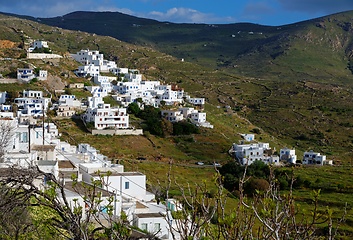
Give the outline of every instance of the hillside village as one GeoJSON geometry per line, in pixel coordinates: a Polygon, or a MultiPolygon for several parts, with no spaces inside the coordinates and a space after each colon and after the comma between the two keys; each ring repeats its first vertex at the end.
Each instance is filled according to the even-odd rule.
{"type": "MultiPolygon", "coordinates": [[[[91,134],[143,135],[142,129],[136,129],[130,125],[127,107],[132,103],[137,103],[142,110],[145,106],[162,107],[161,117],[171,122],[188,121],[198,127],[213,128],[212,124],[208,122],[204,111],[205,99],[192,97],[181,88],[176,85],[163,84],[158,80],[148,80],[136,69],[119,68],[115,62],[104,60],[104,56],[98,51],[82,50],[71,56],[82,65],[75,72],[76,76],[92,78],[93,86],[86,86],[77,83],[74,87],[84,88],[93,95],[82,101],[71,94],[61,94],[57,102],[53,102],[51,93],[47,91],[23,90],[21,97],[15,98],[13,103],[8,102],[6,91],[0,93],[1,110],[0,115],[0,130],[6,138],[0,151],[2,153],[0,167],[5,169],[11,167],[29,168],[35,166],[45,173],[51,174],[59,181],[65,183],[64,187],[70,202],[73,206],[75,199],[84,204],[84,197],[73,190],[71,177],[74,173],[78,180],[90,184],[99,177],[98,171],[104,176],[109,184],[102,191],[107,191],[109,196],[114,196],[115,201],[114,212],[118,218],[123,211],[130,224],[144,231],[155,233],[160,239],[172,239],[171,230],[177,220],[173,219],[171,212],[181,207],[175,199],[167,199],[163,205],[154,194],[147,191],[146,186],[146,176],[139,172],[125,172],[123,165],[114,163],[96,149],[85,143],[74,146],[60,140],[60,134],[55,123],[46,123],[46,111],[55,110],[58,117],[69,118],[75,116],[78,112],[82,112],[81,119],[87,124],[91,124],[95,127],[91,134]],[[114,107],[104,102],[103,98],[111,95],[120,107],[114,107]],[[109,180],[105,175],[109,172],[109,180]]],[[[243,134],[244,140],[250,144],[233,144],[229,153],[242,165],[251,165],[255,160],[278,166],[299,163],[294,149],[282,148],[279,156],[273,155],[275,151],[270,148],[269,143],[255,143],[255,136],[251,134],[243,134]]],[[[41,70],[31,68],[22,68],[17,70],[17,81],[27,82],[36,79],[40,81],[46,81],[48,72],[41,70]]],[[[317,165],[332,164],[325,156],[313,151],[304,152],[302,164],[310,164],[317,165]]],[[[60,56],[50,56],[51,53],[32,53],[39,49],[49,47],[45,41],[35,41],[29,52],[31,58],[55,58],[60,56]]],[[[37,184],[40,189],[46,189],[46,182],[45,179],[37,184]]],[[[103,219],[105,206],[103,201],[100,210],[103,219]]],[[[85,215],[84,207],[81,214],[85,215]]]]}

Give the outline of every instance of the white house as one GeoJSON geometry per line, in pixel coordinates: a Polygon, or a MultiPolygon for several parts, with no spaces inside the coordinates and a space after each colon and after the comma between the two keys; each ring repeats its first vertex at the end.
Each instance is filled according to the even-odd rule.
{"type": "Polygon", "coordinates": [[[98,86],[86,86],[85,89],[89,91],[90,93],[91,91],[92,96],[95,97],[104,97],[108,96],[108,95],[111,91],[111,86],[103,88],[104,87],[98,86]]]}
{"type": "Polygon", "coordinates": [[[34,49],[37,48],[49,48],[48,43],[47,41],[35,40],[37,41],[34,41],[32,45],[34,49]]]}
{"type": "Polygon", "coordinates": [[[76,107],[72,107],[67,105],[60,105],[56,111],[57,116],[60,117],[69,118],[75,115],[77,109],[76,107]]]}
{"type": "Polygon", "coordinates": [[[184,118],[180,111],[178,110],[162,110],[161,112],[161,116],[167,120],[171,122],[175,122],[182,121],[184,118]]]}
{"type": "Polygon", "coordinates": [[[78,108],[82,106],[81,101],[77,100],[75,96],[76,95],[68,95],[65,94],[61,95],[58,101],[60,107],[61,106],[67,106],[75,108],[78,108]]]}
{"type": "Polygon", "coordinates": [[[84,65],[82,67],[81,65],[76,73],[80,76],[84,76],[88,75],[93,76],[98,76],[100,72],[109,72],[110,69],[116,69],[117,67],[116,63],[113,61],[104,60],[103,54],[99,53],[99,51],[82,50],[78,52],[76,53],[78,54],[72,54],[73,58],[77,61],[84,65]]]}
{"type": "Polygon", "coordinates": [[[110,72],[116,75],[123,75],[128,74],[129,70],[128,68],[112,68],[111,67],[110,72]]]}
{"type": "Polygon", "coordinates": [[[183,107],[179,108],[179,110],[185,119],[190,117],[193,112],[195,112],[195,109],[194,108],[186,107],[183,107]]]}
{"type": "Polygon", "coordinates": [[[25,103],[22,108],[17,111],[17,116],[19,117],[28,116],[39,117],[43,116],[43,105],[40,103],[34,102],[30,102],[32,103],[25,103]]]}
{"type": "Polygon", "coordinates": [[[241,135],[245,141],[250,142],[255,140],[255,135],[253,134],[241,134],[241,135]]]}
{"type": "Polygon", "coordinates": [[[4,129],[9,129],[9,133],[3,132],[0,134],[8,134],[8,143],[5,152],[4,159],[7,165],[15,165],[23,167],[27,167],[36,165],[39,160],[55,160],[54,151],[55,146],[51,145],[52,139],[58,135],[56,126],[53,124],[45,124],[44,127],[40,126],[33,125],[19,124],[16,118],[11,118],[7,117],[7,118],[0,119],[0,124],[6,128],[0,128],[0,131],[4,131],[4,129]],[[44,132],[44,138],[42,137],[44,132]]]}
{"type": "Polygon", "coordinates": [[[117,129],[125,129],[129,128],[129,116],[126,111],[126,108],[112,108],[111,109],[110,104],[100,104],[94,108],[88,108],[85,113],[83,117],[83,120],[87,122],[93,122],[96,129],[100,130],[108,128],[117,129]]]}
{"type": "Polygon", "coordinates": [[[269,143],[262,143],[242,144],[243,145],[233,143],[232,150],[234,154],[234,155],[238,160],[241,165],[249,165],[253,163],[255,161],[262,161],[266,163],[268,158],[269,158],[266,153],[266,151],[272,149],[269,147],[269,143]]]}
{"type": "Polygon", "coordinates": [[[294,164],[297,162],[297,157],[295,153],[295,149],[283,148],[285,149],[280,149],[280,159],[281,161],[285,161],[289,163],[294,164]]]}
{"type": "Polygon", "coordinates": [[[154,90],[156,86],[160,85],[160,81],[141,81],[140,84],[140,89],[145,92],[148,91],[152,91],[154,90]]]}
{"type": "Polygon", "coordinates": [[[44,48],[49,48],[48,43],[47,41],[35,40],[28,49],[28,52],[33,52],[33,50],[37,49],[35,48],[39,49],[44,48]]]}
{"type": "MultiPolygon", "coordinates": [[[[70,180],[70,182],[65,182],[64,188],[66,201],[67,201],[72,211],[79,209],[82,209],[82,220],[86,219],[87,215],[86,215],[89,208],[89,201],[83,196],[86,196],[90,193],[84,185],[90,185],[90,183],[84,182],[78,182],[77,184],[73,184],[70,180]]],[[[95,217],[103,220],[107,218],[106,214],[108,205],[113,208],[113,216],[120,216],[121,210],[121,201],[119,195],[115,192],[110,192],[106,190],[101,188],[95,187],[95,189],[99,198],[97,196],[97,202],[95,203],[98,211],[95,217]],[[112,202],[108,199],[113,198],[112,202]]],[[[59,198],[63,199],[63,197],[59,191],[59,198]]]]}
{"type": "Polygon", "coordinates": [[[88,102],[88,107],[91,108],[98,108],[99,105],[104,104],[103,98],[101,97],[89,97],[87,98],[88,102]]]}
{"type": "Polygon", "coordinates": [[[41,81],[47,80],[48,74],[49,73],[45,70],[39,70],[38,80],[42,80],[41,81]]]}
{"type": "Polygon", "coordinates": [[[323,165],[326,160],[326,155],[321,155],[321,154],[317,152],[313,152],[313,150],[308,151],[310,152],[304,152],[303,158],[303,162],[301,163],[305,164],[318,165],[323,165]]]}
{"type": "MultiPolygon", "coordinates": [[[[101,165],[99,165],[100,167],[105,166],[103,167],[109,166],[112,164],[109,162],[107,157],[99,153],[99,151],[93,147],[88,144],[84,143],[82,143],[77,146],[76,153],[83,154],[85,159],[87,159],[91,162],[95,163],[99,163],[101,165]]],[[[89,166],[92,168],[93,168],[93,166],[89,166]]]]}
{"type": "Polygon", "coordinates": [[[8,111],[12,111],[12,105],[6,104],[1,104],[0,107],[0,118],[5,116],[5,115],[9,116],[6,114],[11,114],[12,117],[13,115],[13,113],[8,111]]]}
{"type": "Polygon", "coordinates": [[[81,50],[75,54],[72,54],[72,57],[77,61],[84,65],[87,65],[92,64],[98,66],[102,64],[103,64],[103,54],[100,54],[99,51],[93,51],[88,49],[86,50],[81,50]]]}
{"type": "Polygon", "coordinates": [[[189,117],[192,123],[193,123],[197,126],[199,126],[207,128],[213,128],[213,125],[206,121],[206,113],[204,112],[200,112],[196,110],[190,114],[189,117]]]}
{"type": "Polygon", "coordinates": [[[201,112],[195,111],[197,112],[194,112],[190,114],[190,118],[193,123],[195,123],[195,125],[200,125],[205,122],[206,122],[206,114],[205,112],[201,112]]]}
{"type": "Polygon", "coordinates": [[[100,74],[99,70],[99,66],[93,65],[94,64],[90,64],[88,65],[80,66],[79,65],[78,70],[75,71],[76,75],[80,77],[84,77],[89,76],[93,77],[94,76],[98,76],[100,74]]]}
{"type": "Polygon", "coordinates": [[[160,239],[171,239],[171,235],[169,231],[169,226],[165,219],[165,215],[159,212],[155,212],[157,213],[144,213],[134,214],[134,216],[133,225],[137,227],[142,230],[157,236],[160,239]]]}
{"type": "Polygon", "coordinates": [[[186,101],[194,105],[198,105],[201,106],[205,105],[205,98],[194,98],[188,97],[187,96],[186,101]]]}
{"type": "Polygon", "coordinates": [[[98,76],[94,76],[93,78],[93,82],[98,85],[103,86],[100,84],[105,83],[110,83],[115,80],[117,80],[117,77],[104,76],[100,75],[98,76]]]}
{"type": "Polygon", "coordinates": [[[46,98],[40,97],[43,93],[40,91],[24,91],[24,95],[26,96],[31,95],[36,96],[40,96],[38,97],[32,97],[16,98],[15,97],[14,102],[18,107],[17,116],[20,117],[29,116],[38,117],[43,116],[43,111],[47,110],[49,106],[50,100],[50,98],[46,98]]]}
{"type": "Polygon", "coordinates": [[[190,119],[191,122],[197,126],[205,127],[209,128],[213,128],[213,125],[206,121],[206,113],[197,111],[193,108],[183,107],[176,110],[162,110],[161,112],[161,116],[166,119],[172,122],[176,122],[188,119],[190,119]]]}
{"type": "Polygon", "coordinates": [[[26,98],[43,98],[43,93],[42,91],[28,90],[23,90],[23,97],[26,98]]]}
{"type": "Polygon", "coordinates": [[[22,81],[27,82],[35,78],[36,77],[34,72],[33,69],[27,68],[21,68],[17,69],[17,79],[22,81]]]}

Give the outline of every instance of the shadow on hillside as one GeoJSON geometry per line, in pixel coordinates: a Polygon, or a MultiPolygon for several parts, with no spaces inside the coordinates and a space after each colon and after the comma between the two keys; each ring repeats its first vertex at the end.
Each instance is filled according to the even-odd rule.
{"type": "Polygon", "coordinates": [[[80,116],[74,115],[72,118],[73,121],[79,129],[83,132],[87,133],[91,133],[87,128],[83,122],[80,116]]]}

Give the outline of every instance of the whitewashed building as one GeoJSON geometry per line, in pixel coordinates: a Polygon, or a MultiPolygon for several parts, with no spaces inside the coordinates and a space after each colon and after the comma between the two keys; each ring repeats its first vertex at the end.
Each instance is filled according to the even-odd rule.
{"type": "Polygon", "coordinates": [[[34,49],[36,48],[40,49],[41,48],[49,48],[48,43],[47,41],[35,40],[32,45],[34,49]]]}
{"type": "Polygon", "coordinates": [[[91,107],[86,110],[86,112],[83,117],[83,120],[87,122],[93,122],[94,124],[95,129],[101,130],[104,129],[125,129],[129,128],[129,117],[126,111],[126,108],[112,108],[111,109],[110,104],[106,104],[100,103],[95,107],[91,107]]]}
{"type": "Polygon", "coordinates": [[[77,75],[82,76],[99,76],[101,71],[102,72],[109,72],[110,69],[116,69],[117,67],[116,63],[113,61],[104,60],[103,54],[99,53],[99,51],[83,50],[82,50],[73,55],[72,53],[73,58],[77,61],[84,65],[80,66],[78,70],[76,72],[77,75]]]}
{"type": "Polygon", "coordinates": [[[44,81],[47,80],[48,74],[49,73],[45,70],[39,70],[38,80],[44,81]]]}
{"type": "Polygon", "coordinates": [[[250,142],[255,140],[255,135],[253,134],[241,134],[241,135],[245,141],[250,142]]]}
{"type": "Polygon", "coordinates": [[[36,77],[35,73],[34,73],[33,69],[27,68],[21,68],[17,69],[17,79],[25,82],[28,82],[36,77]]]}
{"type": "Polygon", "coordinates": [[[45,48],[49,48],[48,43],[47,41],[37,40],[35,40],[28,49],[28,52],[33,52],[36,48],[38,49],[45,48]]]}
{"type": "Polygon", "coordinates": [[[295,149],[283,148],[284,149],[280,149],[280,160],[283,161],[287,162],[288,163],[295,164],[297,161],[297,156],[295,152],[295,149]]]}
{"type": "Polygon", "coordinates": [[[43,93],[42,91],[30,90],[23,90],[23,97],[26,98],[43,98],[43,93]]]}
{"type": "Polygon", "coordinates": [[[241,165],[251,165],[253,162],[258,161],[262,161],[266,163],[269,162],[266,160],[270,157],[266,154],[266,150],[270,150],[269,143],[254,143],[250,144],[233,144],[232,149],[234,155],[238,160],[241,165]]]}
{"type": "Polygon", "coordinates": [[[171,122],[178,122],[183,120],[184,118],[180,111],[178,110],[162,110],[161,112],[161,116],[167,120],[171,122]]]}
{"type": "Polygon", "coordinates": [[[205,105],[205,98],[193,98],[188,96],[187,98],[186,96],[186,101],[190,103],[191,104],[199,106],[201,106],[205,105]]]}
{"type": "Polygon", "coordinates": [[[303,164],[316,165],[323,165],[326,160],[326,155],[321,155],[321,154],[317,152],[313,152],[313,150],[308,151],[310,152],[304,152],[303,159],[303,164]]]}
{"type": "Polygon", "coordinates": [[[78,108],[81,107],[81,103],[80,101],[76,99],[75,95],[70,95],[65,94],[61,95],[58,101],[60,107],[61,106],[65,106],[74,107],[78,108]]]}
{"type": "Polygon", "coordinates": [[[99,76],[100,72],[99,71],[99,66],[96,66],[92,64],[88,64],[90,65],[79,66],[77,70],[75,72],[77,76],[82,77],[91,76],[91,77],[95,76],[99,76]]]}

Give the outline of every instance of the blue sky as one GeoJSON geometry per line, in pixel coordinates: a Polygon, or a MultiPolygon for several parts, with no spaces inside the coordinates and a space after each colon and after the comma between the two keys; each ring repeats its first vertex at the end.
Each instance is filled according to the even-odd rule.
{"type": "Polygon", "coordinates": [[[53,17],[63,15],[75,11],[117,11],[136,16],[154,19],[162,21],[167,21],[181,23],[229,23],[248,22],[275,26],[287,24],[310,19],[330,14],[344,11],[353,10],[353,0],[246,0],[150,0],[30,0],[17,0],[13,1],[9,0],[0,0],[0,12],[13,13],[38,17],[53,17]]]}

